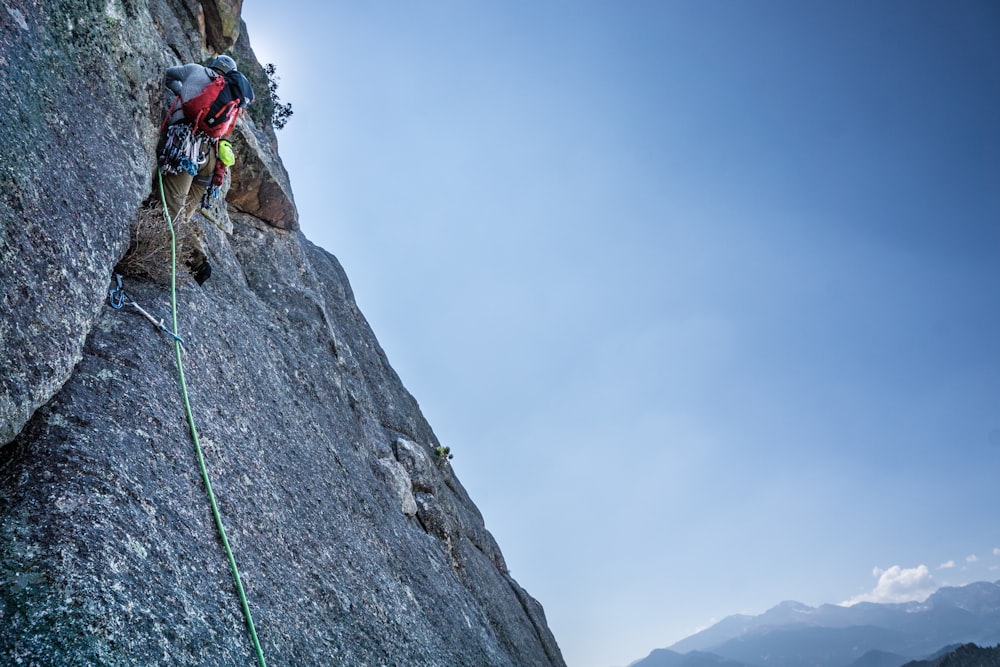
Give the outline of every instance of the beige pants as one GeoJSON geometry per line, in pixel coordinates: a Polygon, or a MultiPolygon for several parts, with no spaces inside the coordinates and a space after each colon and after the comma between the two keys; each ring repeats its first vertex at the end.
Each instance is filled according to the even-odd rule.
{"type": "MultiPolygon", "coordinates": [[[[162,174],[163,194],[171,220],[175,225],[188,223],[193,212],[199,208],[204,191],[211,183],[216,164],[215,150],[211,149],[205,163],[201,165],[196,176],[192,176],[186,172],[178,174],[162,174]]],[[[187,250],[185,263],[192,269],[196,268],[206,260],[206,256],[199,244],[187,250]]]]}
{"type": "Polygon", "coordinates": [[[189,218],[192,212],[199,207],[205,190],[211,183],[216,164],[215,150],[210,150],[206,162],[200,166],[197,176],[192,176],[185,172],[178,174],[164,174],[162,178],[163,182],[163,191],[167,206],[167,210],[173,222],[178,223],[189,218]]]}

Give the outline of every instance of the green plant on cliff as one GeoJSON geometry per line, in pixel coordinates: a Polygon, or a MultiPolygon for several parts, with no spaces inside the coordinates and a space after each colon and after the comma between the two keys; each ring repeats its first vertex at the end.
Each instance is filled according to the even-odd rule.
{"type": "Polygon", "coordinates": [[[274,64],[268,63],[264,68],[267,80],[268,95],[270,99],[272,110],[270,117],[271,122],[274,128],[280,130],[285,126],[288,120],[293,114],[291,103],[282,103],[277,93],[278,83],[280,80],[276,73],[276,68],[274,64]]]}
{"type": "Polygon", "coordinates": [[[445,447],[440,445],[435,448],[435,453],[439,459],[444,461],[449,460],[454,458],[454,456],[451,452],[450,447],[445,447]]]}
{"type": "MultiPolygon", "coordinates": [[[[248,107],[247,112],[258,128],[264,128],[269,124],[275,129],[283,128],[293,113],[291,104],[281,102],[277,90],[280,79],[276,73],[276,68],[274,64],[260,65],[253,61],[240,69],[248,79],[257,95],[255,102],[248,107]]],[[[237,50],[233,56],[241,56],[237,50]]]]}

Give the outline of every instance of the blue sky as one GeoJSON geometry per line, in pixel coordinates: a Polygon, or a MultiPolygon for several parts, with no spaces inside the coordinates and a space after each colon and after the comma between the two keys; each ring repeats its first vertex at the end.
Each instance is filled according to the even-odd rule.
{"type": "Polygon", "coordinates": [[[281,96],[295,111],[279,140],[307,237],[339,257],[380,342],[442,441],[455,452],[454,466],[500,544],[516,579],[540,600],[570,667],[622,666],[732,613],[758,613],[788,598],[811,604],[925,595],[938,585],[1000,579],[1000,489],[995,481],[1000,455],[1000,8],[991,0],[866,2],[513,0],[250,2],[242,10],[257,55],[278,66],[281,96]]]}

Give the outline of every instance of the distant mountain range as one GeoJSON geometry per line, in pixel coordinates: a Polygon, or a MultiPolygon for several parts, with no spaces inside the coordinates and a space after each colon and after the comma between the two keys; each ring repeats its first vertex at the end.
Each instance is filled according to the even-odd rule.
{"type": "Polygon", "coordinates": [[[898,667],[919,660],[908,667],[983,665],[993,666],[1000,649],[979,649],[1000,643],[1000,585],[999,581],[941,588],[925,601],[896,604],[861,603],[851,606],[825,605],[815,608],[796,602],[784,602],[758,616],[734,615],[665,649],[658,649],[629,667],[898,667]]]}

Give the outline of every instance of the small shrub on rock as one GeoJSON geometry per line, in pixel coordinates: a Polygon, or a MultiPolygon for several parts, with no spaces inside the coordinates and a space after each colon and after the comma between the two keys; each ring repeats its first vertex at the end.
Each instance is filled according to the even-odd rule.
{"type": "MultiPolygon", "coordinates": [[[[171,238],[169,228],[164,217],[161,204],[157,201],[151,201],[139,208],[136,218],[130,228],[130,241],[128,250],[115,268],[115,272],[127,278],[160,283],[169,283],[171,274],[171,238]]],[[[183,268],[184,260],[199,243],[196,224],[189,219],[175,226],[178,269],[177,273],[178,283],[186,281],[190,276],[183,268]]]]}

